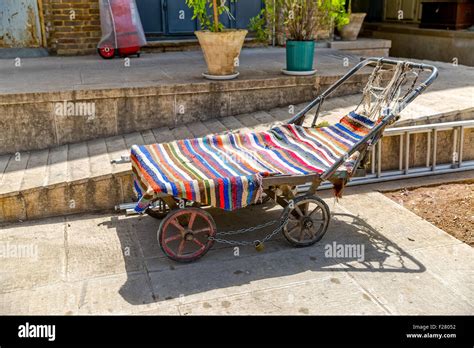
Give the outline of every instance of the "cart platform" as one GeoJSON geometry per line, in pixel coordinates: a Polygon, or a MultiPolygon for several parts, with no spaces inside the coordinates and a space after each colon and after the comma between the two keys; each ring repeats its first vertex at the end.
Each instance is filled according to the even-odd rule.
{"type": "MultiPolygon", "coordinates": [[[[169,143],[140,146],[134,146],[131,151],[134,181],[134,186],[139,198],[138,211],[144,211],[157,194],[164,194],[227,210],[239,209],[259,200],[262,190],[262,178],[271,176],[320,174],[327,170],[342,156],[370,131],[375,123],[369,119],[353,112],[341,119],[339,123],[328,127],[310,128],[290,124],[274,127],[266,131],[242,134],[234,133],[219,135],[209,135],[202,138],[180,140],[169,143]]],[[[340,178],[351,174],[357,153],[339,167],[335,175],[340,178]]]]}

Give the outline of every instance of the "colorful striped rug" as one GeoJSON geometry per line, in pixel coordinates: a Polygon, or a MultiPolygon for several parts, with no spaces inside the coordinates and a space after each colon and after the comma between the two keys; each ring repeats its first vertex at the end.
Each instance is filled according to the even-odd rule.
{"type": "MultiPolygon", "coordinates": [[[[209,135],[202,138],[179,140],[168,143],[140,146],[132,145],[131,156],[134,184],[134,188],[139,198],[136,210],[142,213],[154,198],[160,193],[197,202],[227,210],[235,210],[256,202],[260,199],[262,191],[262,177],[284,175],[303,175],[313,173],[322,173],[330,167],[373,127],[374,123],[365,117],[351,113],[334,125],[320,128],[307,128],[291,124],[278,126],[266,131],[241,134],[237,133],[229,133],[221,135],[209,135]]],[[[354,160],[353,156],[338,171],[350,174],[354,160]]]]}

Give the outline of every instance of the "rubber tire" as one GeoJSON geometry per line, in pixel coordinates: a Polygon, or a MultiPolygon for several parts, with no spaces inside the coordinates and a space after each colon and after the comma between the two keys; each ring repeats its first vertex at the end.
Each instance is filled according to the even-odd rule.
{"type": "Polygon", "coordinates": [[[98,50],[98,53],[102,58],[107,60],[108,59],[113,59],[115,57],[115,50],[116,52],[115,48],[112,48],[112,49],[114,53],[114,54],[113,54],[110,56],[104,56],[102,53],[101,49],[100,48],[96,49],[98,50]]]}
{"type": "Polygon", "coordinates": [[[329,207],[323,200],[318,197],[313,195],[311,196],[304,196],[299,196],[293,200],[295,205],[299,202],[307,199],[311,199],[317,201],[321,204],[322,210],[325,217],[324,228],[323,226],[322,232],[319,233],[315,239],[308,242],[297,242],[291,238],[288,233],[285,225],[282,232],[286,239],[292,246],[297,247],[307,247],[313,245],[322,239],[327,231],[330,222],[331,216],[329,207]]]}
{"type": "Polygon", "coordinates": [[[173,255],[169,254],[163,246],[163,241],[162,243],[163,235],[162,231],[164,225],[168,219],[172,217],[176,212],[184,210],[193,209],[199,210],[202,213],[207,216],[212,224],[214,231],[213,237],[216,235],[217,229],[215,222],[211,215],[206,211],[203,210],[203,209],[192,207],[188,208],[172,210],[165,219],[162,220],[158,229],[157,236],[158,242],[163,253],[169,258],[174,261],[182,263],[190,263],[195,261],[199,259],[205,255],[214,244],[214,240],[209,240],[205,250],[197,256],[190,258],[180,258],[173,255]]]}

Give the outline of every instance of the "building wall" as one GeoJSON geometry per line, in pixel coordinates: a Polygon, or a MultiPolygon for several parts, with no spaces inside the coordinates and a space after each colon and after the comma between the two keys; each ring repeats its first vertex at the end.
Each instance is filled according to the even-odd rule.
{"type": "Polygon", "coordinates": [[[386,23],[366,23],[364,26],[364,35],[374,38],[392,40],[392,45],[390,55],[396,57],[401,57],[434,60],[433,61],[455,62],[463,65],[474,66],[474,55],[472,54],[474,45],[474,32],[431,29],[422,29],[415,27],[386,23]]]}
{"type": "Polygon", "coordinates": [[[99,5],[99,0],[43,0],[43,5],[44,23],[45,27],[47,47],[51,53],[61,55],[75,55],[90,54],[95,52],[101,36],[99,5]]]}

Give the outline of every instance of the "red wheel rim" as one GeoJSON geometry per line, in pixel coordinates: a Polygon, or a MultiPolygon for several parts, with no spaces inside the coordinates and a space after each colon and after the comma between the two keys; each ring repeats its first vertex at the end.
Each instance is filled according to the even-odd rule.
{"type": "Polygon", "coordinates": [[[212,246],[213,241],[208,238],[215,235],[216,229],[214,222],[208,213],[198,208],[188,208],[174,212],[167,218],[163,222],[160,235],[160,239],[161,245],[166,254],[172,258],[179,260],[192,260],[201,256],[212,246]]]}
{"type": "Polygon", "coordinates": [[[109,44],[104,44],[103,47],[99,48],[100,55],[105,58],[112,58],[115,54],[115,48],[109,44]]]}

